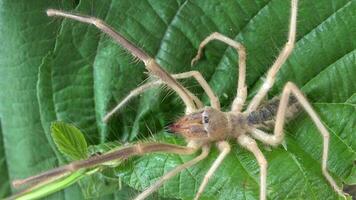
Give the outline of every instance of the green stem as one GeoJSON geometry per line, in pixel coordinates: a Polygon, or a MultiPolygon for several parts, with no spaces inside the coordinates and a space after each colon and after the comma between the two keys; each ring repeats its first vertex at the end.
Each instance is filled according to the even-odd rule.
{"type": "Polygon", "coordinates": [[[34,189],[22,194],[16,195],[12,197],[9,199],[26,200],[37,199],[48,195],[68,187],[73,184],[75,183],[82,178],[86,176],[85,171],[86,170],[80,170],[73,173],[62,179],[53,182],[42,186],[38,188],[34,188],[34,189]]]}

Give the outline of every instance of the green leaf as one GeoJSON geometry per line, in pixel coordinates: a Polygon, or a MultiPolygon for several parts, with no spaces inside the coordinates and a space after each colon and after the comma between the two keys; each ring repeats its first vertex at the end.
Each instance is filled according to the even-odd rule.
{"type": "MultiPolygon", "coordinates": [[[[298,29],[298,41],[294,52],[278,76],[278,81],[270,96],[277,95],[287,81],[292,81],[300,85],[313,102],[331,103],[326,109],[316,106],[319,112],[323,112],[322,119],[328,126],[332,135],[330,151],[329,167],[332,174],[342,180],[349,176],[354,166],[355,154],[355,147],[351,145],[355,139],[354,127],[356,118],[354,108],[343,105],[337,105],[332,103],[344,103],[356,90],[356,86],[353,80],[356,68],[355,63],[355,43],[350,42],[349,32],[355,33],[355,29],[347,25],[354,23],[353,12],[356,3],[348,1],[334,1],[336,7],[331,7],[329,1],[314,3],[301,2],[298,29]],[[311,4],[319,9],[309,9],[311,4]],[[331,47],[336,45],[334,41],[338,41],[337,49],[331,47]],[[320,47],[323,43],[327,48],[320,47]],[[337,127],[334,123],[340,123],[337,127]]],[[[322,143],[320,135],[312,126],[310,120],[304,116],[309,125],[296,120],[295,124],[287,138],[288,152],[280,148],[265,153],[269,164],[269,199],[334,199],[338,196],[328,185],[320,170],[320,148],[322,143]]],[[[241,30],[237,30],[236,38],[246,45],[248,52],[248,82],[253,94],[259,84],[258,77],[265,73],[286,40],[285,32],[288,27],[288,1],[272,1],[254,16],[241,30]],[[255,31],[257,26],[259,31],[255,31]]],[[[164,66],[174,72],[186,71],[182,67],[187,66],[192,56],[180,56],[184,53],[190,54],[189,40],[196,42],[195,48],[205,36],[214,31],[223,32],[218,29],[214,29],[209,20],[220,20],[219,26],[223,27],[225,22],[233,21],[237,23],[245,18],[235,20],[227,19],[222,21],[223,15],[208,15],[218,9],[220,4],[215,6],[213,2],[203,2],[210,8],[205,8],[203,4],[186,2],[177,12],[175,18],[169,26],[161,45],[162,49],[156,57],[164,66]],[[205,27],[212,28],[199,39],[195,39],[196,35],[204,31],[205,27]],[[189,32],[198,26],[201,31],[195,34],[189,32]],[[199,15],[199,10],[206,15],[199,15]]],[[[258,199],[258,166],[254,158],[247,152],[238,147],[234,147],[232,155],[226,160],[209,184],[204,196],[209,199],[251,198],[258,199]]],[[[214,63],[214,59],[219,56],[218,50],[208,47],[205,52],[206,58],[198,67],[203,66],[202,73],[212,74],[209,82],[227,107],[236,89],[235,53],[232,49],[228,49],[223,56],[214,63]],[[214,65],[218,65],[215,73],[209,72],[208,68],[213,69],[214,65]]],[[[126,173],[120,174],[129,185],[141,190],[147,187],[170,169],[192,158],[166,155],[153,155],[136,160],[127,169],[126,173]]],[[[203,175],[216,157],[216,151],[207,161],[182,173],[164,186],[160,192],[163,197],[178,197],[184,199],[191,199],[195,194],[203,175]]],[[[163,104],[160,100],[148,103],[152,93],[143,97],[141,104],[155,109],[156,102],[163,104]]],[[[161,116],[169,122],[169,113],[162,111],[165,115],[156,110],[155,116],[161,116]]],[[[140,118],[143,109],[139,107],[137,113],[140,118]]]]}
{"type": "MultiPolygon", "coordinates": [[[[94,98],[95,89],[92,65],[95,60],[94,57],[99,38],[95,36],[96,30],[83,24],[77,24],[73,27],[74,23],[64,20],[52,54],[47,57],[42,64],[41,69],[38,87],[38,95],[42,116],[45,116],[44,121],[47,123],[53,121],[75,122],[76,126],[82,128],[86,135],[85,137],[90,144],[96,144],[100,138],[103,142],[105,138],[98,133],[98,124],[102,124],[101,119],[97,122],[96,117],[95,96],[94,98]]],[[[90,9],[94,7],[99,10],[98,16],[103,18],[109,2],[87,1],[79,4],[79,9],[90,9]]]]}
{"type": "MultiPolygon", "coordinates": [[[[21,37],[17,37],[14,25],[22,27],[24,19],[48,22],[47,16],[35,17],[32,12],[17,20],[0,18],[6,29],[12,28],[10,32],[0,30],[0,35],[4,40],[7,51],[0,53],[0,85],[4,92],[0,92],[0,112],[3,122],[4,143],[10,179],[15,176],[25,177],[53,165],[43,166],[31,172],[27,170],[27,166],[42,158],[54,158],[55,154],[49,136],[49,122],[54,121],[73,123],[83,131],[89,144],[96,144],[115,141],[129,142],[164,134],[163,128],[184,112],[184,106],[178,96],[160,88],[150,90],[132,101],[107,124],[102,123],[102,117],[133,89],[147,79],[143,63],[132,61],[131,56],[108,37],[101,34],[94,27],[64,19],[57,34],[60,20],[56,19],[44,26],[32,28],[35,39],[19,31],[21,37]],[[19,59],[11,54],[25,56],[29,53],[37,53],[13,70],[6,66],[17,66],[19,59]],[[19,48],[21,41],[17,38],[24,38],[34,45],[19,48]],[[23,137],[27,143],[26,148],[14,148],[23,137]],[[11,105],[18,100],[28,103],[20,109],[11,105]],[[33,147],[43,145],[41,153],[30,153],[33,147]],[[47,39],[37,40],[39,33],[48,33],[47,39]],[[16,155],[27,155],[22,158],[16,155]],[[19,175],[15,172],[26,172],[19,175]]],[[[250,100],[261,84],[265,73],[272,64],[287,40],[290,0],[229,0],[219,1],[211,0],[199,1],[177,0],[161,1],[143,0],[139,2],[122,0],[112,1],[105,0],[97,1],[81,1],[76,11],[101,18],[150,55],[172,74],[191,70],[190,61],[195,55],[200,42],[211,33],[217,31],[244,44],[247,50],[247,81],[250,100]]],[[[270,99],[279,94],[287,81],[295,82],[304,92],[319,113],[323,122],[331,132],[330,155],[327,167],[339,184],[353,177],[355,154],[355,103],[356,85],[354,79],[356,68],[355,16],[356,0],[326,0],[314,1],[300,0],[298,16],[297,41],[295,49],[278,74],[276,83],[269,95],[270,99]]],[[[289,123],[286,129],[286,149],[279,147],[269,150],[260,144],[269,163],[268,174],[268,199],[337,199],[336,195],[323,176],[320,169],[321,137],[307,116],[304,114],[289,123]]],[[[209,183],[202,199],[258,199],[259,187],[259,170],[255,158],[231,140],[232,151],[209,183]]],[[[200,71],[209,83],[221,101],[223,108],[227,111],[236,93],[237,71],[236,51],[218,42],[213,42],[205,48],[204,56],[194,69],[200,71]]],[[[164,173],[185,161],[190,160],[192,156],[178,156],[163,154],[154,154],[134,159],[119,169],[117,173],[124,183],[138,190],[148,186],[164,173]]],[[[183,199],[192,199],[205,173],[217,155],[215,148],[205,161],[183,172],[163,186],[157,194],[161,197],[171,197],[183,199]]],[[[181,81],[208,105],[208,100],[194,80],[181,81]]],[[[167,136],[156,140],[184,144],[180,139],[167,136]]],[[[69,10],[62,6],[52,4],[53,8],[69,10]]]]}
{"type": "Polygon", "coordinates": [[[356,103],[356,93],[355,93],[345,102],[355,105],[356,103]]]}
{"type": "MultiPolygon", "coordinates": [[[[10,188],[9,183],[15,179],[27,177],[58,165],[58,162],[53,149],[48,143],[49,139],[44,131],[44,127],[41,125],[36,86],[38,74],[38,68],[42,61],[42,58],[53,48],[60,25],[60,21],[53,20],[46,17],[44,10],[49,7],[60,7],[64,9],[73,9],[73,2],[60,0],[52,1],[40,0],[36,1],[18,0],[19,1],[5,0],[0,2],[0,35],[2,47],[0,51],[0,112],[2,128],[2,138],[5,155],[3,158],[8,170],[1,168],[1,183],[6,185],[5,187],[10,188]]],[[[78,197],[76,187],[53,195],[48,199],[63,199],[67,197],[78,197]]],[[[13,193],[16,189],[11,189],[13,193]]]]}
{"type": "Polygon", "coordinates": [[[350,176],[347,178],[345,182],[350,185],[355,185],[356,183],[356,168],[354,167],[352,172],[350,176]]]}
{"type": "Polygon", "coordinates": [[[80,160],[88,158],[88,147],[86,141],[82,132],[76,127],[70,124],[68,124],[61,122],[53,122],[51,126],[51,130],[53,139],[59,150],[61,152],[67,157],[71,160],[80,160]]]}
{"type": "MultiPolygon", "coordinates": [[[[8,196],[10,193],[11,195],[11,190],[9,181],[8,172],[7,168],[5,147],[4,147],[2,131],[1,127],[1,123],[0,124],[0,175],[1,179],[0,186],[0,198],[8,196]]],[[[1,122],[1,120],[0,121],[1,122]]]]}

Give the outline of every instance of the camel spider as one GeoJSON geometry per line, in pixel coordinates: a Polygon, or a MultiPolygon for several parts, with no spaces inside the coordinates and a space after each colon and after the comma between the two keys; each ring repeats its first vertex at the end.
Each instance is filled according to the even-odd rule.
{"type": "Polygon", "coordinates": [[[266,190],[267,166],[267,161],[256,143],[255,138],[265,144],[275,146],[280,144],[284,138],[283,128],[287,109],[290,104],[298,102],[311,118],[323,137],[322,168],[322,173],[334,190],[341,196],[345,195],[330,175],[327,169],[327,164],[329,145],[329,133],[310,104],[295,84],[289,82],[285,85],[278,103],[273,103],[261,108],[259,106],[269,90],[273,86],[277,72],[292,52],[295,43],[297,16],[297,6],[298,0],[291,0],[291,10],[288,40],[275,62],[269,70],[265,82],[243,112],[243,106],[246,100],[247,92],[247,87],[245,83],[246,69],[246,52],[243,45],[219,33],[213,33],[201,42],[197,55],[192,61],[192,65],[201,58],[203,47],[213,40],[218,40],[236,49],[239,59],[238,67],[239,73],[237,88],[237,95],[232,104],[231,110],[227,112],[221,111],[219,100],[201,74],[196,71],[192,71],[171,75],[157,64],[155,60],[131,43],[101,20],[96,18],[51,9],[47,10],[47,16],[58,16],[68,18],[93,25],[110,36],[133,55],[144,63],[149,73],[157,79],[143,85],[135,89],[104,117],[103,121],[107,121],[115,112],[126,104],[128,100],[144,92],[148,89],[158,85],[165,84],[179,95],[186,107],[186,114],[170,126],[170,130],[183,136],[187,142],[187,147],[161,143],[144,143],[122,148],[105,154],[92,157],[87,160],[77,161],[22,180],[17,180],[12,183],[16,186],[31,184],[35,187],[58,179],[80,169],[88,169],[112,160],[125,159],[132,156],[155,152],[162,152],[180,154],[192,154],[201,149],[200,155],[189,161],[175,168],[163,176],[155,183],[138,195],[135,199],[139,200],[144,199],[155,191],[168,180],[183,170],[196,164],[208,156],[211,144],[216,145],[220,153],[206,174],[194,199],[197,200],[202,194],[209,180],[230,151],[230,146],[226,139],[235,139],[239,145],[251,152],[256,158],[260,168],[260,200],[265,200],[267,196],[266,190]],[[177,79],[195,78],[210,99],[211,106],[204,107],[201,101],[186,88],[181,85],[177,79]],[[274,134],[269,134],[259,129],[258,125],[275,117],[274,134]]]}

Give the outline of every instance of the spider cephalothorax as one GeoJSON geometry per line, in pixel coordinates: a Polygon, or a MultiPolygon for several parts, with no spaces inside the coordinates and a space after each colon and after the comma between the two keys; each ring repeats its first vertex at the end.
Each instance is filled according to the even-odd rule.
{"type": "Polygon", "coordinates": [[[210,107],[205,107],[202,110],[183,116],[170,126],[170,131],[180,134],[188,140],[213,141],[221,140],[227,138],[231,131],[232,123],[231,125],[230,115],[228,114],[210,107]]]}

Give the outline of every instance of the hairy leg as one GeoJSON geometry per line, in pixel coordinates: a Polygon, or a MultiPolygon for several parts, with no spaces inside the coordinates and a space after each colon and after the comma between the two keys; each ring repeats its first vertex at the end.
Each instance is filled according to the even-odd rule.
{"type": "MultiPolygon", "coordinates": [[[[120,109],[126,105],[131,99],[145,92],[145,91],[157,86],[164,84],[161,80],[157,80],[155,81],[149,82],[138,87],[131,91],[130,92],[123,100],[121,100],[117,106],[106,114],[103,119],[103,122],[107,123],[112,116],[120,109]]],[[[187,89],[187,92],[191,97],[199,109],[203,107],[203,103],[193,94],[189,91],[187,89]]]]}
{"type": "Polygon", "coordinates": [[[225,141],[221,141],[216,143],[218,148],[220,152],[219,156],[217,158],[212,165],[209,170],[204,177],[204,178],[194,199],[194,200],[198,200],[205,188],[208,183],[209,180],[212,176],[216,170],[220,165],[223,161],[224,159],[230,151],[230,145],[225,141]]]}
{"type": "MultiPolygon", "coordinates": [[[[172,75],[173,78],[178,79],[183,79],[192,77],[195,78],[204,91],[208,96],[212,107],[218,110],[220,110],[220,104],[219,100],[215,95],[213,91],[200,72],[196,71],[188,71],[190,72],[186,72],[172,75]]],[[[112,110],[103,118],[103,121],[106,122],[110,119],[112,115],[129,102],[129,100],[138,95],[153,87],[163,84],[164,83],[160,80],[156,80],[156,81],[149,82],[138,87],[133,90],[112,110]]],[[[203,106],[202,102],[193,94],[188,91],[187,92],[191,97],[197,106],[198,108],[202,108],[203,106]]]]}
{"type": "Polygon", "coordinates": [[[219,110],[220,110],[220,102],[218,98],[215,95],[213,91],[200,72],[196,71],[188,71],[190,72],[186,72],[178,74],[172,75],[175,79],[183,79],[193,77],[197,81],[209,98],[211,106],[216,109],[219,110]]]}
{"type": "Polygon", "coordinates": [[[283,49],[272,66],[269,70],[265,81],[257,93],[251,101],[247,108],[247,112],[255,111],[269,90],[273,85],[275,81],[276,75],[279,70],[291,53],[294,47],[295,43],[296,32],[298,0],[292,0],[291,3],[290,27],[289,29],[288,40],[283,49]]]}
{"type": "Polygon", "coordinates": [[[210,149],[210,147],[205,145],[206,146],[203,146],[201,154],[197,157],[183,164],[178,166],[164,175],[157,181],[152,185],[136,197],[135,200],[142,200],[146,198],[151,194],[157,190],[167,181],[176,175],[183,170],[188,168],[196,164],[208,156],[210,149]]]}
{"type": "Polygon", "coordinates": [[[248,131],[253,137],[254,138],[258,140],[263,142],[264,143],[269,145],[276,146],[282,143],[284,136],[283,132],[281,135],[275,135],[269,134],[261,130],[254,127],[250,127],[248,131]]]}
{"type": "Polygon", "coordinates": [[[73,14],[68,12],[51,9],[47,9],[47,16],[58,16],[68,18],[96,26],[98,29],[107,34],[131,53],[135,57],[136,57],[145,63],[146,69],[153,75],[159,78],[164,82],[178,94],[186,105],[188,112],[192,112],[197,109],[195,104],[193,100],[189,94],[187,89],[185,88],[172,77],[169,73],[159,66],[159,64],[152,58],[139,48],[134,45],[117,32],[103,21],[99,19],[93,17],[82,15],[77,14],[73,14]]]}
{"type": "Polygon", "coordinates": [[[142,85],[138,87],[133,90],[122,100],[120,102],[115,108],[108,112],[104,117],[102,121],[106,123],[109,121],[109,120],[114,114],[116,112],[121,108],[126,105],[129,101],[130,100],[134,97],[141,94],[147,90],[153,88],[153,87],[161,85],[163,83],[160,81],[153,81],[155,82],[150,82],[142,85]]]}
{"type": "Polygon", "coordinates": [[[267,178],[267,161],[257,145],[256,141],[246,135],[242,134],[244,135],[240,135],[237,139],[239,144],[245,148],[249,151],[253,153],[257,160],[260,167],[260,200],[266,200],[266,192],[267,186],[266,182],[267,178]]]}
{"type": "Polygon", "coordinates": [[[342,189],[338,187],[336,183],[329,173],[327,169],[327,165],[329,146],[329,139],[330,135],[328,131],[321,121],[319,117],[302,93],[294,83],[288,82],[285,86],[282,94],[279,107],[277,113],[275,126],[273,135],[270,135],[261,131],[257,129],[252,129],[252,134],[255,138],[259,139],[265,143],[273,145],[278,144],[283,140],[284,136],[283,128],[284,126],[286,110],[288,105],[289,97],[293,94],[296,98],[299,103],[309,115],[318,129],[323,138],[322,166],[322,172],[325,177],[333,188],[339,195],[344,196],[342,189]]]}
{"type": "Polygon", "coordinates": [[[188,154],[192,154],[197,151],[197,147],[188,147],[169,144],[161,143],[140,143],[131,146],[120,148],[121,149],[111,151],[102,155],[94,156],[86,160],[75,161],[71,163],[39,174],[34,176],[19,180],[14,180],[12,183],[14,187],[18,187],[26,184],[29,185],[35,185],[39,184],[43,182],[48,182],[47,180],[53,181],[63,177],[71,173],[81,169],[85,169],[97,166],[111,161],[118,160],[123,160],[133,156],[139,155],[156,152],[162,152],[178,154],[186,155],[188,154]]]}
{"type": "Polygon", "coordinates": [[[246,98],[247,94],[247,87],[245,83],[246,71],[246,51],[244,47],[241,43],[235,41],[219,33],[215,32],[213,33],[203,40],[199,46],[198,52],[191,62],[191,65],[194,65],[196,61],[198,61],[202,55],[203,48],[211,41],[214,40],[218,40],[236,49],[239,57],[239,62],[238,66],[239,74],[238,80],[237,95],[233,102],[232,106],[232,110],[233,112],[237,112],[241,110],[246,98]]]}

